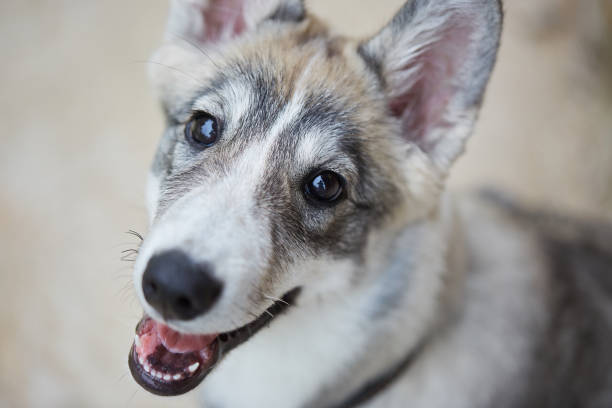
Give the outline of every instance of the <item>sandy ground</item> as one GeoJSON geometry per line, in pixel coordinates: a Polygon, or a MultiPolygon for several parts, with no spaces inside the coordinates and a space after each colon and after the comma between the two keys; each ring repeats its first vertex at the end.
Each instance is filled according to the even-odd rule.
{"type": "MultiPolygon", "coordinates": [[[[143,192],[146,170],[162,127],[161,115],[146,82],[144,63],[160,38],[166,10],[165,0],[80,0],[33,1],[3,0],[0,4],[0,125],[0,250],[0,407],[172,407],[193,400],[193,395],[172,400],[155,398],[136,387],[127,371],[126,356],[140,311],[131,291],[130,264],[119,261],[121,251],[136,246],[136,240],[123,231],[146,229],[143,192]]],[[[612,218],[612,109],[604,86],[588,67],[577,26],[567,23],[550,35],[540,35],[540,10],[529,0],[507,0],[507,22],[500,57],[475,135],[451,179],[454,188],[467,188],[486,184],[501,187],[528,201],[584,215],[598,215],[612,218]]],[[[353,35],[374,32],[403,1],[399,0],[312,0],[312,8],[330,20],[342,31],[353,35]]]]}

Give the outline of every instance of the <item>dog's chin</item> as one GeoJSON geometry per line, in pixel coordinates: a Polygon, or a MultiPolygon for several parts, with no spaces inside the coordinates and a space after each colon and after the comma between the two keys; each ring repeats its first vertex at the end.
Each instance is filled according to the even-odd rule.
{"type": "Polygon", "coordinates": [[[226,333],[197,335],[180,333],[145,315],[137,325],[135,339],[128,356],[128,364],[135,381],[151,393],[163,396],[173,396],[186,393],[200,384],[229,351],[245,342],[295,302],[300,289],[295,288],[273,304],[259,317],[245,326],[226,333]]]}

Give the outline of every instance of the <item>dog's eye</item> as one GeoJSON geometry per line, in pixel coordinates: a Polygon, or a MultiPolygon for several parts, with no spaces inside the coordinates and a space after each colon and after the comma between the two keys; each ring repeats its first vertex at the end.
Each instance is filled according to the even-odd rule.
{"type": "Polygon", "coordinates": [[[309,178],[304,187],[307,198],[323,203],[332,203],[338,200],[342,195],[345,183],[343,178],[338,174],[328,170],[327,170],[316,173],[309,178]]]}
{"type": "Polygon", "coordinates": [[[212,145],[217,141],[218,135],[218,123],[216,118],[209,114],[204,112],[196,115],[185,125],[185,135],[188,140],[200,146],[208,147],[212,145]]]}

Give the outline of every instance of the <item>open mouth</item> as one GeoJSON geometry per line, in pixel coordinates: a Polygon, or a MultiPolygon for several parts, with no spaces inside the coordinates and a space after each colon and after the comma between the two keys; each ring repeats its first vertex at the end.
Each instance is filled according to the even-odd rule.
{"type": "Polygon", "coordinates": [[[193,335],[180,333],[146,316],[137,324],[135,338],[128,357],[128,364],[133,377],[138,384],[151,393],[163,396],[171,396],[183,394],[191,390],[201,383],[206,376],[227,353],[254,335],[295,302],[300,289],[296,287],[271,306],[260,316],[249,324],[229,332],[217,334],[193,335]]]}

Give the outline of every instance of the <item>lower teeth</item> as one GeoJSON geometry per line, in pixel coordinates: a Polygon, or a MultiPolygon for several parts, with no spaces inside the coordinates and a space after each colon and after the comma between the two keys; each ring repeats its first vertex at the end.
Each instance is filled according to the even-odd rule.
{"type": "MultiPolygon", "coordinates": [[[[175,381],[182,380],[184,377],[182,373],[170,374],[165,374],[161,371],[154,370],[149,364],[146,363],[144,358],[138,355],[138,361],[143,368],[145,372],[149,373],[153,377],[158,379],[162,379],[165,381],[169,381],[173,380],[175,381]]],[[[199,362],[196,362],[186,368],[185,373],[187,375],[193,373],[197,370],[200,364],[199,362]]]]}

